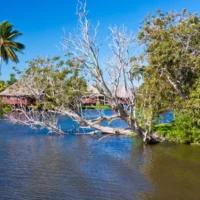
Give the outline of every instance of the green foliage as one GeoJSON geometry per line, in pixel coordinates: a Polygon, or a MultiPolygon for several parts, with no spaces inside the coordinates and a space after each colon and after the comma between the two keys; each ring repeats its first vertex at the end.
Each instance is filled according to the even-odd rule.
{"type": "MultiPolygon", "coordinates": [[[[15,74],[10,74],[10,79],[7,81],[6,82],[2,80],[0,80],[0,92],[4,91],[5,89],[17,81],[16,77],[15,79],[15,74]]],[[[0,118],[7,114],[11,111],[11,107],[10,106],[6,106],[3,102],[1,98],[0,101],[0,118]]]]}
{"type": "Polygon", "coordinates": [[[189,143],[187,144],[194,143],[200,143],[200,127],[198,123],[195,121],[196,117],[193,115],[186,113],[176,113],[174,122],[173,122],[169,124],[164,124],[156,125],[154,128],[154,130],[163,135],[170,140],[177,141],[183,143],[189,143]]]}
{"type": "Polygon", "coordinates": [[[197,123],[195,121],[195,116],[188,113],[183,113],[185,114],[179,113],[175,115],[175,126],[171,133],[172,137],[176,138],[178,141],[186,143],[200,142],[200,130],[197,123]]]}
{"type": "Polygon", "coordinates": [[[196,13],[192,14],[184,10],[180,13],[175,13],[174,11],[166,13],[164,13],[158,10],[156,15],[152,14],[146,17],[138,37],[139,37],[140,41],[145,44],[146,48],[146,53],[150,70],[151,68],[151,74],[155,77],[161,78],[166,82],[170,83],[174,88],[179,95],[184,96],[189,95],[189,91],[193,84],[194,84],[200,69],[200,59],[199,55],[200,51],[200,19],[196,13]]]}
{"type": "Polygon", "coordinates": [[[98,101],[96,104],[97,107],[102,105],[101,102],[98,101]]]}
{"type": "Polygon", "coordinates": [[[143,72],[143,80],[144,80],[143,84],[139,87],[138,92],[137,103],[136,108],[137,108],[136,112],[138,121],[143,128],[146,128],[146,124],[148,124],[149,128],[150,131],[152,127],[156,122],[160,116],[160,114],[172,109],[173,109],[173,105],[176,97],[176,94],[172,86],[161,78],[157,76],[153,73],[149,67],[146,67],[143,72]]]}
{"type": "Polygon", "coordinates": [[[145,51],[144,55],[147,59],[148,66],[143,69],[143,83],[138,90],[139,96],[137,103],[137,107],[143,117],[143,123],[148,121],[153,126],[153,130],[164,135],[171,140],[187,143],[200,143],[200,133],[199,129],[200,121],[200,56],[200,19],[196,13],[193,14],[183,10],[180,14],[173,11],[167,13],[163,13],[159,9],[156,14],[150,14],[144,21],[139,34],[138,37],[141,43],[145,44],[145,51]],[[175,114],[175,119],[173,123],[165,125],[155,125],[157,118],[163,113],[169,110],[173,110],[175,114]]]}
{"type": "MultiPolygon", "coordinates": [[[[10,76],[10,80],[6,82],[2,80],[0,80],[0,92],[4,91],[8,86],[9,88],[9,85],[14,83],[16,80],[15,81],[15,77],[12,73],[10,76]]],[[[10,106],[6,106],[3,102],[1,98],[0,100],[0,118],[1,118],[3,117],[11,111],[11,107],[10,106]]]]}
{"type": "Polygon", "coordinates": [[[153,131],[154,131],[166,137],[172,130],[174,126],[174,122],[170,122],[172,123],[164,124],[155,124],[153,127],[153,131]]]}
{"type": "Polygon", "coordinates": [[[8,86],[9,85],[4,82],[6,81],[0,80],[0,92],[4,91],[8,86]]]}
{"type": "Polygon", "coordinates": [[[104,105],[97,105],[99,106],[95,105],[90,105],[88,106],[82,106],[83,109],[96,109],[103,110],[110,109],[110,106],[104,105]]]}
{"type": "Polygon", "coordinates": [[[0,102],[0,118],[2,118],[12,110],[12,108],[3,104],[4,103],[0,102]]]}
{"type": "Polygon", "coordinates": [[[87,87],[86,82],[83,77],[79,75],[78,66],[77,68],[74,64],[73,68],[60,59],[60,57],[55,57],[51,59],[51,58],[46,59],[42,58],[38,58],[28,62],[29,67],[22,76],[22,80],[30,80],[35,87],[36,90],[41,92],[44,95],[40,101],[37,101],[35,105],[32,105],[32,109],[46,109],[44,110],[54,109],[60,107],[67,108],[72,107],[76,109],[77,102],[81,97],[83,92],[85,92],[87,87]]]}
{"type": "Polygon", "coordinates": [[[11,73],[10,75],[10,79],[6,82],[9,86],[15,83],[17,80],[14,73],[11,73]]]}

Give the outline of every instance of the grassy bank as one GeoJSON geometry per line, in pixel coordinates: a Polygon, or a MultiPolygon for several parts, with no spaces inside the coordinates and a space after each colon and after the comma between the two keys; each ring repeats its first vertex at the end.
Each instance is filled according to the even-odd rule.
{"type": "Polygon", "coordinates": [[[111,107],[110,106],[98,105],[91,105],[89,106],[82,106],[82,109],[102,109],[100,110],[110,109],[111,107]]]}

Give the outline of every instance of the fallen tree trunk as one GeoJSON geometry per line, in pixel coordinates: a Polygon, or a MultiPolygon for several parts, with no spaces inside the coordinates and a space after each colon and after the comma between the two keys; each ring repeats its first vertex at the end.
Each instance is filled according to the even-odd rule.
{"type": "Polygon", "coordinates": [[[107,117],[100,117],[94,120],[89,121],[85,121],[84,119],[84,124],[86,124],[92,128],[96,129],[98,131],[102,132],[102,134],[119,135],[129,135],[133,133],[135,133],[139,135],[143,140],[146,144],[153,144],[157,143],[162,142],[166,139],[165,138],[154,132],[150,132],[144,129],[140,126],[138,124],[136,120],[126,116],[125,117],[121,117],[118,115],[113,115],[115,116],[107,117]],[[100,125],[103,120],[107,120],[109,122],[115,120],[115,119],[119,119],[123,120],[128,124],[130,128],[126,129],[118,128],[114,128],[106,126],[102,126],[100,125]]]}
{"type": "Polygon", "coordinates": [[[92,125],[92,128],[94,128],[99,131],[103,133],[101,134],[109,134],[124,135],[129,135],[133,133],[133,131],[129,129],[122,129],[118,128],[106,127],[96,124],[97,125],[92,125]]]}
{"type": "MultiPolygon", "coordinates": [[[[164,138],[156,133],[147,131],[140,126],[138,124],[136,120],[131,118],[126,115],[125,114],[123,118],[119,114],[108,117],[100,117],[96,119],[92,120],[87,120],[84,118],[79,117],[79,116],[72,113],[80,123],[81,121],[83,126],[85,125],[95,129],[95,131],[93,131],[89,134],[94,134],[98,132],[101,132],[102,134],[113,135],[123,135],[127,136],[132,134],[135,133],[139,135],[143,140],[145,143],[149,144],[158,143],[164,141],[164,138]],[[101,124],[103,120],[105,120],[109,123],[116,119],[120,119],[125,121],[129,126],[129,128],[115,128],[107,126],[102,126],[101,124]]],[[[9,116],[10,120],[15,123],[20,123],[28,126],[32,128],[36,128],[40,127],[42,128],[46,128],[51,132],[56,132],[60,135],[62,135],[67,134],[64,132],[58,127],[57,120],[52,120],[48,117],[48,113],[30,112],[28,113],[22,110],[15,110],[17,111],[11,113],[9,116]]],[[[56,116],[54,116],[55,118],[56,119],[56,116]]]]}

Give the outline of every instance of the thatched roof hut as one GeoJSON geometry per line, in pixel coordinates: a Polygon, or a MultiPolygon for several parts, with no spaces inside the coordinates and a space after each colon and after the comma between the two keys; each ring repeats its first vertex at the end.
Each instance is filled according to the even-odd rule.
{"type": "MultiPolygon", "coordinates": [[[[124,85],[120,85],[117,90],[117,93],[116,94],[118,98],[124,99],[128,99],[132,97],[133,95],[130,89],[127,89],[127,91],[124,85]]],[[[113,90],[113,94],[115,92],[114,88],[113,90]]]]}
{"type": "Polygon", "coordinates": [[[87,88],[87,95],[81,99],[82,104],[87,105],[94,105],[98,102],[103,102],[101,103],[105,104],[105,99],[104,95],[103,95],[99,92],[97,88],[96,88],[92,85],[88,85],[87,88]]]}
{"type": "MultiPolygon", "coordinates": [[[[133,94],[132,93],[130,89],[128,87],[127,91],[124,85],[119,85],[117,91],[117,97],[119,98],[126,99],[131,98],[133,94]]],[[[88,93],[92,96],[103,96],[98,90],[97,88],[96,88],[92,85],[88,85],[87,88],[88,93]]],[[[113,88],[112,93],[116,92],[115,91],[113,88]]]]}
{"type": "Polygon", "coordinates": [[[17,82],[10,86],[2,92],[1,91],[0,96],[3,100],[3,103],[10,105],[20,105],[18,104],[28,105],[32,104],[35,100],[34,96],[37,95],[39,95],[39,93],[35,90],[29,85],[29,86],[26,85],[20,81],[17,82]]]}
{"type": "Polygon", "coordinates": [[[27,88],[19,81],[10,86],[2,92],[1,91],[0,96],[6,96],[21,97],[33,96],[33,93],[27,88]]]}

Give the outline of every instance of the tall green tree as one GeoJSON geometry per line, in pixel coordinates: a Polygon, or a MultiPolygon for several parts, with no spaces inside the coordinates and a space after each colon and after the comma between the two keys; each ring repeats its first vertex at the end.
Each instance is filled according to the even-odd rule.
{"type": "Polygon", "coordinates": [[[138,107],[144,109],[147,118],[149,118],[149,112],[152,121],[162,113],[168,110],[173,110],[174,116],[175,117],[174,121],[165,131],[166,136],[173,140],[175,139],[182,142],[191,143],[200,143],[200,92],[199,88],[200,84],[200,17],[195,13],[191,13],[184,10],[181,12],[175,12],[173,11],[164,13],[159,10],[158,9],[156,14],[152,14],[146,17],[141,28],[139,35],[139,39],[145,46],[145,53],[148,65],[143,72],[143,76],[144,84],[139,88],[142,97],[138,103],[138,107]]]}
{"type": "Polygon", "coordinates": [[[17,76],[13,73],[10,74],[10,79],[6,82],[8,85],[12,85],[13,84],[17,81],[16,77],[17,76]]]}
{"type": "Polygon", "coordinates": [[[6,21],[3,21],[0,25],[0,69],[1,71],[2,62],[3,60],[6,64],[10,60],[16,63],[20,62],[19,61],[18,57],[16,53],[16,52],[23,53],[22,51],[25,47],[23,44],[15,41],[16,38],[22,35],[22,33],[17,30],[13,30],[13,25],[6,21]]]}
{"type": "Polygon", "coordinates": [[[164,13],[157,9],[157,13],[147,16],[142,25],[141,30],[139,34],[139,38],[141,42],[145,44],[146,50],[147,60],[152,73],[159,78],[163,79],[167,83],[171,84],[179,96],[184,99],[189,99],[189,91],[195,82],[200,69],[200,20],[199,16],[195,13],[190,13],[185,10],[179,13],[173,11],[164,13]]]}

